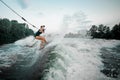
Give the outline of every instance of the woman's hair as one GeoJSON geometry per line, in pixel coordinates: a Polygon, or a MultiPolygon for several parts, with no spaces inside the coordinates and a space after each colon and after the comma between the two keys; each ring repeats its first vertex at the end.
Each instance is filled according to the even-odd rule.
{"type": "Polygon", "coordinates": [[[41,29],[43,27],[45,27],[45,25],[41,25],[41,29]]]}

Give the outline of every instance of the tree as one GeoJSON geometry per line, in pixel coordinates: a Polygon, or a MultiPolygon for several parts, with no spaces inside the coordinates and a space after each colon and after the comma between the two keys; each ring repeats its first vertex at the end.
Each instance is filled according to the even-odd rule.
{"type": "Polygon", "coordinates": [[[31,29],[30,30],[27,24],[27,28],[25,23],[18,23],[18,21],[16,20],[12,20],[10,21],[9,19],[3,18],[5,19],[0,19],[0,45],[7,43],[10,43],[25,37],[31,35],[35,34],[34,33],[31,29]]]}
{"type": "Polygon", "coordinates": [[[110,28],[107,26],[102,25],[104,24],[99,25],[98,29],[97,26],[93,25],[89,31],[92,37],[94,38],[98,38],[111,39],[119,39],[120,41],[120,23],[118,24],[117,24],[114,26],[113,27],[111,31],[110,28]],[[96,28],[97,28],[97,29],[96,30],[96,28]]]}
{"type": "Polygon", "coordinates": [[[111,32],[109,27],[106,27],[106,32],[104,37],[107,39],[110,39],[111,37],[111,32]]]}
{"type": "Polygon", "coordinates": [[[119,39],[120,39],[120,24],[116,24],[112,29],[111,34],[112,32],[112,38],[119,39]]]}
{"type": "Polygon", "coordinates": [[[94,34],[96,34],[97,30],[98,29],[96,25],[92,25],[92,26],[89,31],[91,36],[93,36],[93,39],[96,35],[94,34]]]}

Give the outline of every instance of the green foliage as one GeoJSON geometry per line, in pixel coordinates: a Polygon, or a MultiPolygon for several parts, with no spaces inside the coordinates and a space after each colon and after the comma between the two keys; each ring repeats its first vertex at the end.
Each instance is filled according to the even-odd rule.
{"type": "Polygon", "coordinates": [[[11,20],[11,22],[9,19],[3,18],[5,19],[0,19],[0,45],[8,43],[11,43],[18,40],[22,38],[25,38],[27,36],[35,34],[34,33],[31,29],[29,29],[27,24],[23,23],[17,23],[19,22],[15,20],[11,20]]]}
{"type": "Polygon", "coordinates": [[[118,24],[116,24],[111,31],[112,35],[112,38],[117,39],[119,39],[120,41],[120,23],[118,24]]]}
{"type": "Polygon", "coordinates": [[[115,27],[114,25],[111,31],[110,28],[107,26],[105,26],[102,24],[98,26],[94,25],[90,28],[89,32],[92,37],[94,38],[98,38],[111,39],[116,39],[120,40],[120,24],[116,24],[115,27]]]}
{"type": "Polygon", "coordinates": [[[92,26],[89,31],[90,35],[94,37],[93,38],[96,36],[96,32],[98,29],[96,25],[92,25],[92,26]]]}

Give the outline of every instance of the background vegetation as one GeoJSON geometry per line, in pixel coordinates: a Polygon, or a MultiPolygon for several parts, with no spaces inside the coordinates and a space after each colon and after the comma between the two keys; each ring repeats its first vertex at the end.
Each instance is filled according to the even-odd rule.
{"type": "Polygon", "coordinates": [[[22,38],[24,38],[30,35],[33,35],[34,34],[33,30],[29,29],[28,25],[24,23],[18,23],[18,21],[16,20],[12,20],[10,21],[9,19],[5,18],[1,19],[0,17],[0,45],[14,42],[22,38]]]}
{"type": "Polygon", "coordinates": [[[94,25],[92,25],[92,26],[88,32],[88,34],[94,38],[98,38],[107,39],[115,39],[120,40],[120,23],[115,25],[114,25],[110,31],[110,27],[106,26],[102,24],[98,26],[94,25]]]}

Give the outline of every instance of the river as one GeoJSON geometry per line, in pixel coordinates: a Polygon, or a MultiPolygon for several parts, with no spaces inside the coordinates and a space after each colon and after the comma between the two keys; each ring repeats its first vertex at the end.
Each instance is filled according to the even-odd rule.
{"type": "Polygon", "coordinates": [[[34,41],[32,36],[27,37],[27,38],[16,41],[15,43],[9,44],[4,45],[0,47],[0,80],[120,80],[120,41],[118,40],[112,40],[98,39],[78,38],[62,38],[58,37],[54,38],[53,39],[44,49],[40,50],[39,51],[39,46],[40,42],[36,40],[35,39],[34,41]],[[25,46],[35,43],[36,41],[36,44],[32,47],[25,46]]]}

